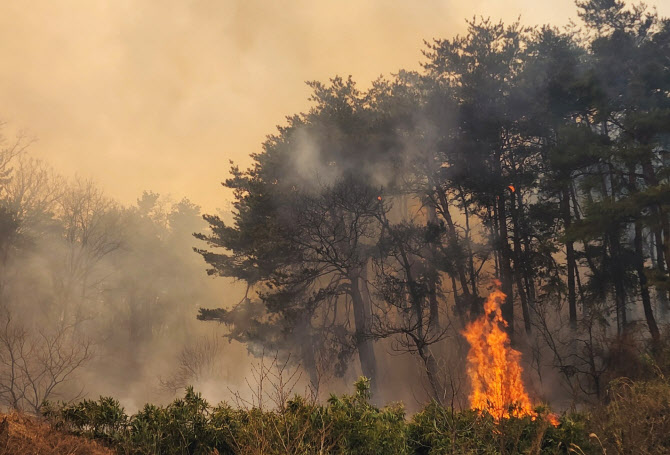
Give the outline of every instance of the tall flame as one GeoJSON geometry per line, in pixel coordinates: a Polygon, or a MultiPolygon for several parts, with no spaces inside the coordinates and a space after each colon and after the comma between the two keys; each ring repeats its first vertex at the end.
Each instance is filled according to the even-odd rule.
{"type": "Polygon", "coordinates": [[[473,409],[486,410],[497,420],[508,417],[535,416],[531,402],[522,380],[522,368],[520,364],[521,353],[511,348],[509,336],[504,329],[507,325],[501,314],[500,305],[507,296],[498,289],[489,295],[484,305],[485,314],[469,324],[463,333],[470,345],[467,370],[471,383],[470,405],[473,409]]]}

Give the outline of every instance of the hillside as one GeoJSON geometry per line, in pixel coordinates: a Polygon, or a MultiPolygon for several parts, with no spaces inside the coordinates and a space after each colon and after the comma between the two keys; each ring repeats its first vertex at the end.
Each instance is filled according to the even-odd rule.
{"type": "Polygon", "coordinates": [[[34,417],[18,413],[10,413],[8,414],[0,414],[0,454],[45,455],[67,454],[72,455],[106,455],[116,453],[111,450],[103,447],[98,443],[83,437],[69,435],[55,429],[48,424],[34,417]]]}

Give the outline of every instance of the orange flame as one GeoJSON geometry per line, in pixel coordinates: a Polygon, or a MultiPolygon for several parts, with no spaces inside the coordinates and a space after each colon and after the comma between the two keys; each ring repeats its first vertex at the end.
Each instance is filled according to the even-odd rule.
{"type": "Polygon", "coordinates": [[[515,192],[515,188],[514,186],[510,184],[509,186],[508,184],[508,189],[510,189],[513,194],[515,192]]]}
{"type": "Polygon", "coordinates": [[[560,422],[557,415],[552,413],[550,413],[545,416],[545,417],[548,422],[552,425],[556,427],[559,426],[560,422]]]}
{"type": "MultiPolygon", "coordinates": [[[[472,388],[469,398],[472,409],[486,410],[497,421],[503,418],[528,416],[537,417],[522,380],[521,353],[511,348],[509,336],[504,329],[507,325],[501,314],[500,306],[507,295],[497,289],[489,295],[484,305],[485,314],[469,324],[463,333],[470,345],[468,356],[468,373],[472,388]]],[[[558,425],[558,420],[555,415],[551,414],[544,417],[553,425],[558,425]]]]}

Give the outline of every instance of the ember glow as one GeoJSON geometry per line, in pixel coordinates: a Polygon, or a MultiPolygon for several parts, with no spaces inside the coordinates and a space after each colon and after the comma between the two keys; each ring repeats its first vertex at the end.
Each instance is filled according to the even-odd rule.
{"type": "Polygon", "coordinates": [[[489,412],[496,420],[512,416],[518,417],[535,414],[528,394],[525,389],[521,376],[523,371],[520,365],[521,353],[511,348],[509,336],[504,329],[506,325],[501,313],[500,306],[507,295],[497,289],[489,295],[484,305],[484,314],[468,325],[463,333],[470,345],[468,356],[468,372],[472,389],[469,399],[472,408],[489,412]]]}

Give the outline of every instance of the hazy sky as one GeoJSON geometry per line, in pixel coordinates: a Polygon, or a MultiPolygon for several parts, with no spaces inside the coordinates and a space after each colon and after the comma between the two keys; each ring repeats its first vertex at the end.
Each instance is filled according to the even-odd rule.
{"type": "MultiPolygon", "coordinates": [[[[249,153],[258,151],[263,140],[285,116],[307,108],[309,91],[303,81],[351,74],[360,84],[403,68],[416,69],[421,58],[422,40],[436,37],[447,38],[465,30],[465,18],[482,15],[510,22],[521,14],[523,23],[566,24],[576,11],[571,0],[183,0],[0,0],[0,118],[38,138],[31,151],[65,174],[94,178],[110,195],[124,202],[133,202],[144,188],[179,198],[187,196],[208,210],[224,206],[225,194],[218,183],[226,177],[230,158],[246,166],[249,153]]],[[[670,0],[656,2],[660,13],[670,15],[670,0]]]]}

